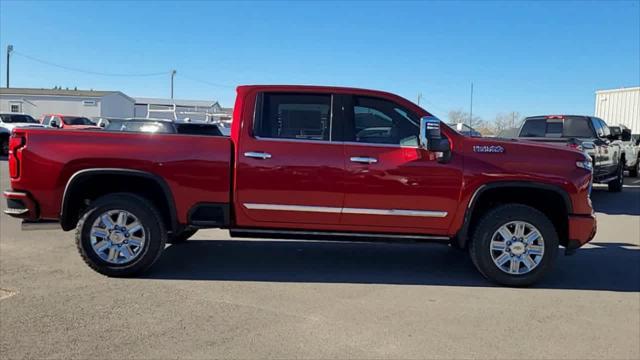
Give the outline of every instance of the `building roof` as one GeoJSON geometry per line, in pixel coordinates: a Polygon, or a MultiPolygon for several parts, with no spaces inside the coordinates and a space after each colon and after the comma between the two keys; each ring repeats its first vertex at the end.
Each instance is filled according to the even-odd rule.
{"type": "Polygon", "coordinates": [[[61,96],[69,96],[92,97],[101,97],[114,94],[119,94],[132,100],[135,100],[120,91],[108,91],[86,90],[73,90],[59,89],[15,88],[0,88],[0,95],[38,95],[61,96]]]}
{"type": "Polygon", "coordinates": [[[608,89],[598,90],[597,89],[596,93],[610,93],[614,92],[631,91],[640,91],[640,87],[629,87],[625,88],[608,89]]]}
{"type": "Polygon", "coordinates": [[[135,103],[138,104],[166,105],[188,106],[191,107],[212,107],[219,103],[214,100],[210,101],[204,100],[193,100],[175,99],[159,98],[155,98],[135,97],[135,103]]]}

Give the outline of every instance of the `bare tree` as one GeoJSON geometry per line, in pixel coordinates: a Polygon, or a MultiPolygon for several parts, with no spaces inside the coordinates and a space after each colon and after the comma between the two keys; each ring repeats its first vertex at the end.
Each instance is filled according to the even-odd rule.
{"type": "Polygon", "coordinates": [[[519,128],[523,120],[519,112],[510,112],[508,113],[500,113],[496,115],[495,119],[492,124],[491,128],[495,134],[499,134],[504,131],[510,129],[519,128]]]}
{"type": "Polygon", "coordinates": [[[448,119],[450,123],[463,123],[474,128],[485,127],[485,121],[481,118],[475,115],[470,122],[470,117],[469,113],[459,109],[449,111],[448,115],[448,119]]]}

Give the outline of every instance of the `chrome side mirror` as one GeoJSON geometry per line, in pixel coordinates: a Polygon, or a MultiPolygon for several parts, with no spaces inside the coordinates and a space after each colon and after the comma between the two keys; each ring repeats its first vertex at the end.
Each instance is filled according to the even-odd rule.
{"type": "Polygon", "coordinates": [[[425,116],[420,119],[420,130],[419,139],[420,147],[431,152],[439,152],[443,154],[438,159],[439,162],[446,162],[450,159],[451,153],[450,144],[448,139],[442,137],[441,130],[441,121],[435,117],[431,116],[425,116]]]}
{"type": "Polygon", "coordinates": [[[58,128],[60,125],[57,120],[51,120],[49,124],[52,127],[58,128]]]}

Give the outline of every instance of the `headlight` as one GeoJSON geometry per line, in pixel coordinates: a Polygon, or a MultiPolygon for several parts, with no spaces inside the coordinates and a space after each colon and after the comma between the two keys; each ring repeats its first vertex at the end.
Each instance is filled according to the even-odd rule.
{"type": "Polygon", "coordinates": [[[585,160],[581,161],[577,161],[576,164],[577,167],[580,168],[584,169],[588,171],[592,171],[593,169],[593,165],[591,161],[592,160],[585,160]]]}

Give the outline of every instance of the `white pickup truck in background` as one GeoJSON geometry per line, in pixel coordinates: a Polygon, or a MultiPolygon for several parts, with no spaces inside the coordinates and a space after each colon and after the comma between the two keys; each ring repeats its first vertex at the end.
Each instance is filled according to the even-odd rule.
{"type": "Polygon", "coordinates": [[[617,136],[622,147],[622,151],[625,161],[625,169],[629,171],[629,177],[637,177],[640,164],[640,135],[636,134],[632,135],[631,130],[623,125],[609,127],[612,135],[617,136]]]}

